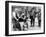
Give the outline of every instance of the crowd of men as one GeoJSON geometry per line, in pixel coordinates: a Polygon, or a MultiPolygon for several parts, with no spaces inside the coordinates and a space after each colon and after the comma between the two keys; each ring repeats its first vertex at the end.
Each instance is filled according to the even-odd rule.
{"type": "Polygon", "coordinates": [[[18,30],[18,31],[27,30],[31,27],[34,27],[35,25],[35,21],[38,23],[38,27],[42,26],[41,25],[41,9],[34,7],[30,8],[30,11],[28,7],[23,7],[25,8],[15,8],[12,14],[13,14],[12,20],[13,24],[13,27],[15,31],[18,30]],[[37,18],[38,21],[35,20],[37,18]]]}

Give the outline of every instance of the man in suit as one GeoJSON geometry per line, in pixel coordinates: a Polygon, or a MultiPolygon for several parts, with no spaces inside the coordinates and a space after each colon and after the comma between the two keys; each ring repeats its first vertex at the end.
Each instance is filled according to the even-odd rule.
{"type": "Polygon", "coordinates": [[[13,19],[12,17],[13,26],[14,30],[18,30],[21,31],[21,27],[19,21],[18,22],[19,18],[19,14],[18,13],[19,9],[17,8],[16,7],[13,13],[13,19]]]}
{"type": "Polygon", "coordinates": [[[30,16],[31,22],[31,26],[34,27],[35,19],[35,13],[36,15],[35,9],[37,8],[33,7],[30,11],[30,16]]]}

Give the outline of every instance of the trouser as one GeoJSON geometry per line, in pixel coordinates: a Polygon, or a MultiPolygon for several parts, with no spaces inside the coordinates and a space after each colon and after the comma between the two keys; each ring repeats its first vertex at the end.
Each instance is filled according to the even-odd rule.
{"type": "Polygon", "coordinates": [[[30,17],[31,21],[31,26],[35,26],[34,25],[35,18],[34,20],[33,16],[30,17]]]}
{"type": "Polygon", "coordinates": [[[13,23],[13,29],[16,31],[17,28],[20,32],[21,31],[21,27],[19,22],[14,18],[12,19],[13,23]]]}
{"type": "Polygon", "coordinates": [[[17,28],[20,32],[21,31],[21,27],[19,23],[18,23],[14,25],[13,24],[13,28],[16,30],[17,28]]]}
{"type": "Polygon", "coordinates": [[[23,28],[24,22],[19,22],[21,27],[22,32],[23,30],[23,28]]]}
{"type": "Polygon", "coordinates": [[[41,24],[41,20],[38,20],[39,26],[40,28],[41,24]]]}
{"type": "Polygon", "coordinates": [[[31,19],[31,26],[35,26],[34,25],[34,21],[36,19],[31,19]],[[32,25],[32,24],[33,24],[33,25],[32,25]]]}

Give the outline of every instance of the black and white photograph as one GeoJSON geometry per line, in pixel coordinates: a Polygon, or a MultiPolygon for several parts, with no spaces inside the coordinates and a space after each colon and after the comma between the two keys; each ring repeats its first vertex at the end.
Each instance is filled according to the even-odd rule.
{"type": "Polygon", "coordinates": [[[44,25],[45,27],[44,22],[44,3],[40,4],[42,3],[27,3],[29,2],[25,3],[15,2],[9,2],[7,5],[9,6],[7,8],[9,9],[7,9],[9,14],[8,15],[9,19],[8,17],[8,26],[7,24],[8,28],[8,31],[9,35],[16,34],[30,34],[28,33],[33,34],[37,33],[35,34],[40,33],[44,33],[44,25]]]}
{"type": "Polygon", "coordinates": [[[37,29],[36,30],[41,28],[41,7],[36,7],[32,6],[34,7],[30,6],[12,6],[12,14],[11,12],[12,17],[12,21],[13,29],[11,30],[16,31],[24,31],[33,30],[37,29]]]}

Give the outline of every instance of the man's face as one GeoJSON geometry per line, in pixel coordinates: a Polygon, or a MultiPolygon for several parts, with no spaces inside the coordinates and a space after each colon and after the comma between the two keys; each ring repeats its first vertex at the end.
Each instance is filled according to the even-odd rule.
{"type": "Polygon", "coordinates": [[[19,17],[22,13],[22,12],[21,8],[15,8],[15,14],[16,12],[19,17]]]}
{"type": "Polygon", "coordinates": [[[22,11],[18,11],[19,17],[22,15],[22,11]]]}

